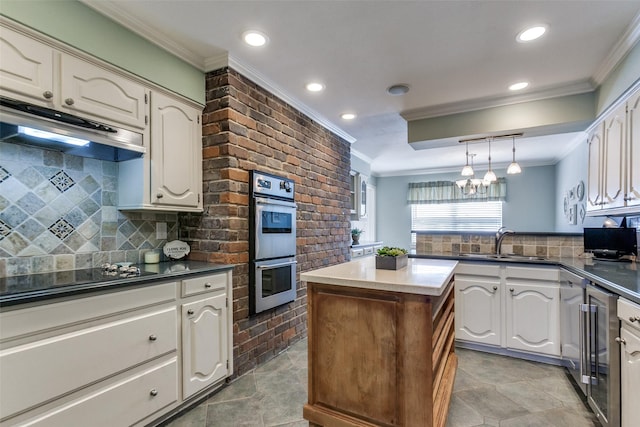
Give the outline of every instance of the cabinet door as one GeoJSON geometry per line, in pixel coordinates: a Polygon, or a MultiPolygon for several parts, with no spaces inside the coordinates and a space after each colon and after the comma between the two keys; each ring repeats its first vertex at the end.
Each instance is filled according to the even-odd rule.
{"type": "Polygon", "coordinates": [[[636,206],[640,205],[640,89],[632,95],[627,104],[627,170],[627,181],[626,192],[627,206],[636,206]]]}
{"type": "Polygon", "coordinates": [[[203,207],[200,195],[202,191],[202,155],[201,126],[199,122],[200,112],[199,110],[160,93],[153,93],[152,102],[151,153],[151,204],[160,205],[194,207],[203,207]]]}
{"type": "Polygon", "coordinates": [[[506,285],[508,291],[506,295],[506,347],[513,349],[559,356],[560,352],[559,335],[559,286],[537,285],[507,280],[506,285]]]}
{"type": "Polygon", "coordinates": [[[7,97],[42,106],[52,108],[54,95],[53,63],[54,59],[54,50],[46,45],[3,27],[0,36],[0,89],[0,94],[7,97]]]}
{"type": "Polygon", "coordinates": [[[456,275],[455,282],[455,331],[456,339],[494,345],[501,345],[501,323],[502,313],[500,301],[500,278],[475,277],[456,275]]]}
{"type": "Polygon", "coordinates": [[[68,55],[62,54],[61,59],[61,107],[69,113],[92,118],[98,121],[116,122],[130,128],[145,129],[147,114],[147,91],[145,87],[120,75],[68,55]]]}
{"type": "Polygon", "coordinates": [[[590,211],[600,210],[602,207],[602,192],[601,183],[602,163],[603,137],[603,124],[599,124],[589,136],[588,145],[588,169],[587,192],[587,210],[590,211]]]}
{"type": "Polygon", "coordinates": [[[621,329],[621,337],[624,341],[621,347],[621,427],[628,427],[637,426],[637,423],[640,418],[640,407],[638,404],[638,398],[640,391],[640,332],[626,326],[623,321],[621,329]]]}
{"type": "Polygon", "coordinates": [[[228,358],[227,349],[227,317],[226,294],[216,296],[182,305],[182,334],[183,356],[183,399],[226,377],[228,373],[227,362],[228,358]]]}
{"type": "Polygon", "coordinates": [[[620,207],[624,206],[624,183],[625,165],[623,159],[625,151],[625,143],[626,135],[625,131],[626,115],[626,105],[621,105],[606,118],[604,124],[604,148],[602,152],[603,157],[603,208],[608,209],[620,207]]]}

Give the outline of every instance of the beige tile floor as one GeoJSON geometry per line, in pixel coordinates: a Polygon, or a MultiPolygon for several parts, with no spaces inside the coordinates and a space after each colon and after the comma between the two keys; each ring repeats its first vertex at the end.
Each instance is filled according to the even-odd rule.
{"type": "MultiPolygon", "coordinates": [[[[586,407],[572,386],[563,368],[501,356],[457,348],[459,363],[449,415],[447,427],[497,426],[502,427],[582,427],[599,426],[595,417],[586,407]]],[[[309,426],[302,416],[302,406],[306,401],[307,379],[307,341],[303,339],[272,360],[237,379],[210,398],[177,418],[165,424],[165,427],[238,427],[242,426],[261,427],[290,427],[309,426]]]]}

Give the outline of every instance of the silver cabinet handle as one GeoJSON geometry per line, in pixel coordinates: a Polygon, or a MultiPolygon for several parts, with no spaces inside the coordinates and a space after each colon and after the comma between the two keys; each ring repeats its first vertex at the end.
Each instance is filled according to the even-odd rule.
{"type": "Polygon", "coordinates": [[[625,339],[620,337],[616,337],[615,340],[618,343],[622,345],[626,345],[626,341],[625,339]]]}
{"type": "Polygon", "coordinates": [[[514,288],[510,288],[509,290],[512,294],[514,292],[514,288]]]}
{"type": "Polygon", "coordinates": [[[70,106],[74,104],[74,100],[71,98],[66,98],[65,101],[65,105],[66,103],[69,107],[70,106]]]}
{"type": "Polygon", "coordinates": [[[205,283],[204,287],[207,288],[207,289],[212,287],[211,283],[207,282],[208,283],[205,283]]]}
{"type": "Polygon", "coordinates": [[[155,389],[151,389],[150,391],[150,395],[154,397],[158,395],[158,391],[155,389]]]}
{"type": "Polygon", "coordinates": [[[497,291],[498,287],[494,285],[492,288],[492,290],[491,294],[495,294],[497,291]]]}
{"type": "Polygon", "coordinates": [[[159,198],[163,198],[163,194],[161,193],[157,193],[156,196],[156,198],[161,199],[159,198]]]}
{"type": "Polygon", "coordinates": [[[633,316],[628,318],[631,323],[636,322],[640,323],[640,316],[633,316]]]}
{"type": "Polygon", "coordinates": [[[194,310],[190,309],[187,311],[188,316],[189,315],[193,315],[194,314],[194,310]]]}
{"type": "Polygon", "coordinates": [[[43,97],[46,99],[51,99],[53,97],[53,93],[50,91],[46,91],[43,93],[43,97]]]}
{"type": "Polygon", "coordinates": [[[153,334],[149,336],[149,341],[155,341],[157,340],[157,336],[153,334]]]}

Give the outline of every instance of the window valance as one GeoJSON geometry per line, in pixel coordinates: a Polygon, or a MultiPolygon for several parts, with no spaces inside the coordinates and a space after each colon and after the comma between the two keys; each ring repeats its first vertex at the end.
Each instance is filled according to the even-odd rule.
{"type": "Polygon", "coordinates": [[[496,182],[492,183],[487,187],[480,185],[475,194],[469,195],[465,195],[456,182],[450,181],[435,181],[415,183],[409,183],[407,202],[411,204],[457,203],[485,201],[506,201],[506,178],[498,178],[496,182]]]}

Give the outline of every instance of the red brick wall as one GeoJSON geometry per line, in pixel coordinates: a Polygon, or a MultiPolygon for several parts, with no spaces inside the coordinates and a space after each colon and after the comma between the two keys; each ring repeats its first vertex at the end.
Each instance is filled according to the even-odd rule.
{"type": "Polygon", "coordinates": [[[347,261],[350,238],[349,207],[349,182],[350,152],[349,143],[333,134],[294,108],[231,69],[225,68],[208,73],[206,77],[206,105],[203,115],[203,175],[204,211],[203,215],[187,214],[181,215],[181,238],[190,242],[192,250],[189,258],[236,265],[233,271],[234,362],[236,375],[240,375],[267,361],[294,342],[306,336],[306,288],[298,279],[296,300],[286,305],[249,317],[248,188],[248,171],[254,169],[288,177],[296,182],[297,222],[297,251],[298,273],[347,261]]]}

